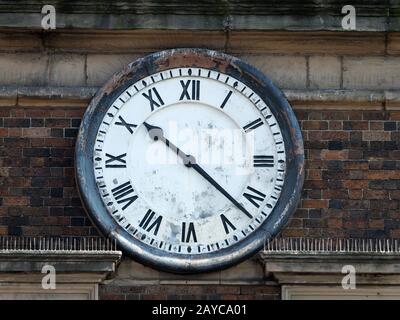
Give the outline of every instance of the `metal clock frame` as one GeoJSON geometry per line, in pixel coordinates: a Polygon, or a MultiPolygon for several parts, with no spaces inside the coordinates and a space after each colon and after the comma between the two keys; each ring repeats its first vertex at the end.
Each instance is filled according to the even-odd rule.
{"type": "Polygon", "coordinates": [[[152,54],[131,63],[120,72],[113,76],[96,94],[91,101],[83,117],[77,140],[75,153],[76,175],[77,184],[83,204],[91,219],[104,235],[116,240],[119,246],[125,253],[141,263],[162,270],[177,273],[194,273],[219,270],[229,267],[246,259],[262,249],[266,241],[276,236],[286,223],[296,208],[299,201],[304,179],[304,150],[302,137],[299,125],[292,109],[284,95],[264,74],[238,58],[222,53],[205,49],[184,48],[167,50],[152,54]],[[276,205],[271,213],[261,226],[245,238],[227,248],[222,249],[216,252],[201,254],[177,254],[165,252],[149,246],[141,242],[132,236],[117,223],[109,213],[102,200],[95,181],[93,166],[93,150],[97,132],[104,115],[117,97],[134,83],[150,75],[170,69],[183,67],[204,68],[214,70],[232,76],[245,84],[260,96],[269,107],[279,124],[284,140],[286,155],[286,174],[283,189],[276,205]]]}

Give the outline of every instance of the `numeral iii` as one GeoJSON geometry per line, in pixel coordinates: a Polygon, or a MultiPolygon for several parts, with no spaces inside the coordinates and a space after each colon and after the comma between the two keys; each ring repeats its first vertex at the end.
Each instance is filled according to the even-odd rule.
{"type": "Polygon", "coordinates": [[[254,161],[253,159],[254,167],[273,167],[274,165],[274,157],[269,155],[254,155],[254,161]]]}

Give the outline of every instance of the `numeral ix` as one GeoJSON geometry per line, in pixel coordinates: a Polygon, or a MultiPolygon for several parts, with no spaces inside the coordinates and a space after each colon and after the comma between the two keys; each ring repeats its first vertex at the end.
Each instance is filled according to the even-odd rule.
{"type": "Polygon", "coordinates": [[[106,153],[106,157],[108,158],[105,163],[106,164],[106,168],[126,168],[126,161],[124,158],[126,157],[126,153],[116,156],[106,153]]]}

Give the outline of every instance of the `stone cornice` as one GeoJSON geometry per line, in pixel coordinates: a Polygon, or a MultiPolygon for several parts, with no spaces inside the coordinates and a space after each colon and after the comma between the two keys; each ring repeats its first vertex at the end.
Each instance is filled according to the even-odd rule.
{"type": "MultiPolygon", "coordinates": [[[[214,2],[196,0],[192,1],[174,0],[166,2],[158,0],[124,1],[113,2],[102,0],[77,1],[71,2],[60,0],[55,0],[51,3],[57,8],[57,28],[122,29],[152,28],[156,25],[163,29],[220,30],[342,30],[341,24],[343,1],[325,1],[307,0],[299,2],[288,0],[279,1],[279,5],[274,1],[250,0],[230,0],[214,2]]],[[[357,30],[364,31],[400,30],[398,1],[392,0],[381,1],[377,0],[354,0],[351,4],[357,8],[357,30]]],[[[2,0],[0,4],[0,25],[6,27],[40,28],[42,2],[36,1],[10,1],[2,0]]]]}
{"type": "Polygon", "coordinates": [[[272,278],[281,284],[290,285],[333,284],[340,285],[343,278],[349,271],[343,271],[343,266],[349,266],[355,271],[357,278],[357,284],[366,284],[370,285],[379,284],[400,284],[400,248],[398,239],[333,239],[303,238],[277,238],[266,244],[264,251],[259,253],[259,257],[264,266],[266,276],[272,278]]]}
{"type": "MultiPolygon", "coordinates": [[[[348,90],[306,90],[283,90],[289,101],[295,109],[322,109],[345,110],[400,110],[400,91],[390,91],[348,90]]],[[[97,87],[12,87],[4,86],[0,88],[0,107],[22,107],[26,108],[37,107],[65,108],[86,107],[91,99],[99,88],[97,87]]]]}
{"type": "Polygon", "coordinates": [[[0,29],[0,52],[54,52],[95,53],[137,53],[141,54],[176,47],[204,47],[234,54],[320,54],[356,56],[377,55],[400,55],[400,32],[342,32],[320,31],[295,32],[289,31],[232,31],[228,34],[222,31],[180,30],[166,30],[158,29],[134,30],[60,30],[48,31],[16,28],[18,29],[0,29]]]}

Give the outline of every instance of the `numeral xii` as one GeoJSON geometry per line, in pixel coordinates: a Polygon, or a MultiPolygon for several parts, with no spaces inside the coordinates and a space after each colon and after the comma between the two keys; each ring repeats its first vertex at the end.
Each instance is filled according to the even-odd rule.
{"type": "Polygon", "coordinates": [[[183,80],[179,80],[182,87],[182,92],[180,97],[179,100],[187,99],[188,100],[199,100],[200,98],[200,80],[187,80],[185,83],[183,80]]]}

